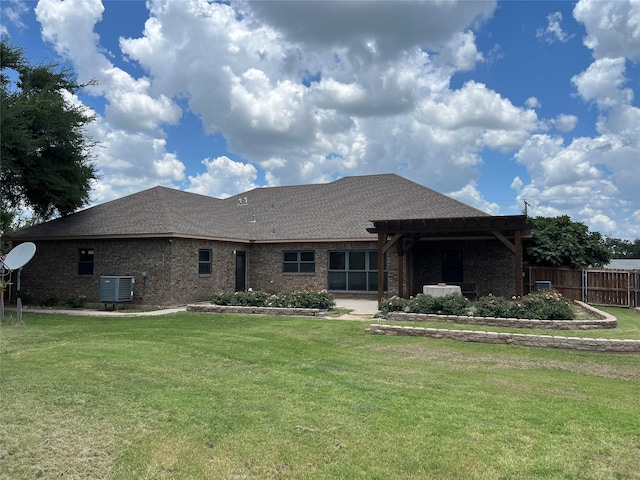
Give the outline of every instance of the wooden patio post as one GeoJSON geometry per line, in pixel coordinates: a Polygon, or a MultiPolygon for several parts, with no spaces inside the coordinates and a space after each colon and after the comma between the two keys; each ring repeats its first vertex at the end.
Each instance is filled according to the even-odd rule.
{"type": "Polygon", "coordinates": [[[377,254],[378,262],[378,272],[377,276],[378,286],[378,303],[382,300],[383,296],[384,288],[384,248],[386,240],[386,234],[378,233],[378,250],[377,254]]]}
{"type": "Polygon", "coordinates": [[[515,249],[515,257],[514,261],[515,267],[515,278],[516,296],[523,296],[523,274],[522,265],[523,257],[521,235],[521,231],[517,229],[515,231],[514,243],[515,249]]]}
{"type": "Polygon", "coordinates": [[[400,298],[404,298],[404,267],[405,257],[404,253],[403,242],[401,238],[396,244],[398,259],[398,295],[400,298]]]}

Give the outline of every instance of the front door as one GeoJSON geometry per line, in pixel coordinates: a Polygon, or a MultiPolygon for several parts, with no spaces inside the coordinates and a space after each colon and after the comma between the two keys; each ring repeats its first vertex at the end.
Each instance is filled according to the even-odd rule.
{"type": "Polygon", "coordinates": [[[246,251],[236,251],[236,270],[235,291],[246,291],[246,251]]]}

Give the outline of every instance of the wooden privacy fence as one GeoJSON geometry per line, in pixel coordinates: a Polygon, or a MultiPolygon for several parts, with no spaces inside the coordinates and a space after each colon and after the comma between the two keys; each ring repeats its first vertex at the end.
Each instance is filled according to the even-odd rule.
{"type": "Polygon", "coordinates": [[[570,299],[582,301],[589,304],[631,307],[639,307],[640,285],[640,270],[588,269],[575,270],[566,268],[526,267],[525,271],[524,286],[526,292],[532,292],[546,285],[542,282],[550,282],[553,289],[570,299]]]}

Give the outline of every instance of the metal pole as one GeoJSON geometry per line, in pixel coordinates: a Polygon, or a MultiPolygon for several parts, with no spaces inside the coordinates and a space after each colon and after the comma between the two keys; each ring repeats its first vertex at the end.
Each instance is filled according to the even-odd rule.
{"type": "Polygon", "coordinates": [[[17,310],[16,319],[16,323],[20,323],[22,319],[22,311],[21,288],[20,284],[21,280],[21,275],[22,267],[20,267],[17,272],[16,291],[16,300],[17,310]]]}

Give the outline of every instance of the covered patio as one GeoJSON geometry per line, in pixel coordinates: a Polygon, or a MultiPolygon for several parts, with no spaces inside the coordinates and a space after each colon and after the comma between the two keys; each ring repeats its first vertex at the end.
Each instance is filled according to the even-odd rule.
{"type": "MultiPolygon", "coordinates": [[[[531,237],[532,225],[526,215],[500,216],[486,216],[410,219],[372,220],[373,227],[367,228],[367,232],[378,235],[378,265],[384,265],[385,254],[395,246],[398,257],[398,296],[405,297],[405,283],[410,284],[413,276],[412,263],[405,260],[420,242],[444,241],[449,242],[472,241],[498,241],[513,255],[513,277],[516,295],[523,295],[523,250],[522,241],[531,237]]],[[[382,300],[384,291],[384,269],[378,268],[378,301],[382,300]]]]}

